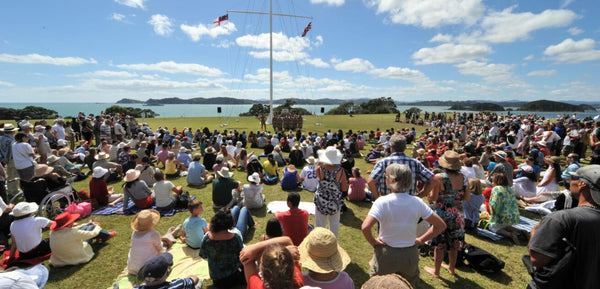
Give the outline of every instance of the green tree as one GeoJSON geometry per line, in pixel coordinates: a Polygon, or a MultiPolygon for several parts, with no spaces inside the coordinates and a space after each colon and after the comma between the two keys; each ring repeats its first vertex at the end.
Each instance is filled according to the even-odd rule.
{"type": "Polygon", "coordinates": [[[405,114],[415,114],[419,115],[420,114],[422,110],[420,108],[414,107],[412,107],[408,109],[403,112],[405,114]]]}
{"type": "Polygon", "coordinates": [[[325,114],[330,115],[343,115],[348,114],[352,112],[354,112],[358,110],[355,106],[353,102],[344,102],[337,107],[332,109],[325,113],[325,114]]]}
{"type": "Polygon", "coordinates": [[[262,114],[268,115],[269,113],[269,105],[265,105],[258,103],[257,104],[253,104],[249,111],[245,113],[241,113],[240,116],[258,116],[262,114]]]}
{"type": "Polygon", "coordinates": [[[142,116],[142,113],[146,113],[146,117],[149,118],[153,118],[160,115],[149,109],[144,109],[128,107],[124,107],[116,105],[115,105],[108,107],[105,111],[105,113],[110,114],[114,114],[116,113],[129,115],[138,118],[142,116]]]}
{"type": "Polygon", "coordinates": [[[381,98],[372,99],[367,102],[360,104],[354,111],[355,114],[381,114],[398,113],[397,107],[395,103],[391,97],[379,97],[381,98]]]}

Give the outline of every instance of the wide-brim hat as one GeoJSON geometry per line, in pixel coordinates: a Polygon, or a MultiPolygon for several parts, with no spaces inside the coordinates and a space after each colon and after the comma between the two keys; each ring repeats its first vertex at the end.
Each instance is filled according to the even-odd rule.
{"type": "Polygon", "coordinates": [[[92,177],[95,178],[100,178],[104,176],[108,171],[108,169],[98,166],[93,169],[92,177]]]}
{"type": "Polygon", "coordinates": [[[146,209],[137,213],[134,217],[131,222],[131,227],[134,231],[143,232],[151,230],[157,225],[160,219],[160,214],[158,211],[151,209],[146,209]]]}
{"type": "Polygon", "coordinates": [[[59,149],[57,153],[58,153],[59,156],[63,156],[67,154],[70,150],[68,147],[63,148],[59,149]]]}
{"type": "Polygon", "coordinates": [[[229,168],[227,167],[223,167],[216,173],[223,178],[231,178],[233,176],[233,172],[230,172],[229,168]]]}
{"type": "Polygon", "coordinates": [[[193,156],[193,161],[197,161],[201,160],[202,155],[199,153],[195,153],[193,156]]]}
{"type": "Polygon", "coordinates": [[[40,177],[46,175],[50,173],[55,169],[45,164],[39,164],[35,166],[34,171],[34,177],[40,177]]]}
{"type": "Polygon", "coordinates": [[[9,124],[4,124],[4,128],[3,126],[2,131],[7,132],[11,132],[16,130],[15,126],[13,124],[7,123],[9,124]]]}
{"type": "Polygon", "coordinates": [[[574,176],[578,176],[580,180],[581,180],[588,186],[590,190],[590,194],[594,202],[598,205],[600,204],[600,165],[590,165],[579,168],[575,173],[570,173],[574,176]]]}
{"type": "Polygon", "coordinates": [[[141,173],[139,170],[131,169],[129,169],[126,173],[124,179],[125,182],[131,182],[139,178],[139,177],[141,173]]]}
{"type": "Polygon", "coordinates": [[[541,146],[546,147],[547,145],[546,141],[540,141],[536,143],[541,146]]]}
{"type": "Polygon", "coordinates": [[[9,214],[15,217],[19,217],[28,215],[37,212],[39,207],[37,203],[31,202],[19,202],[14,206],[12,210],[9,214]]]}
{"type": "Polygon", "coordinates": [[[556,156],[548,156],[544,158],[546,160],[554,164],[559,164],[560,162],[560,157],[556,156]]]}
{"type": "Polygon", "coordinates": [[[500,158],[505,159],[507,158],[507,156],[506,152],[502,151],[496,151],[494,154],[494,156],[496,156],[500,158]]]}
{"type": "Polygon", "coordinates": [[[67,146],[68,144],[68,142],[67,141],[63,139],[59,139],[58,141],[57,139],[57,146],[64,147],[62,146],[67,146]]]}
{"type": "Polygon", "coordinates": [[[315,158],[313,156],[309,156],[306,160],[307,163],[312,165],[313,164],[315,163],[315,158]]]}
{"type": "Polygon", "coordinates": [[[50,230],[54,231],[62,229],[66,227],[77,220],[80,216],[79,214],[72,214],[68,212],[64,212],[55,217],[55,223],[49,226],[50,230]]]}
{"type": "Polygon", "coordinates": [[[451,150],[447,150],[439,159],[438,162],[440,167],[455,171],[457,171],[461,169],[460,155],[456,152],[451,150]]]}
{"type": "Polygon", "coordinates": [[[59,160],[59,157],[55,155],[50,155],[47,159],[47,163],[50,164],[52,164],[59,160]]]}
{"type": "Polygon", "coordinates": [[[253,160],[258,160],[258,157],[255,155],[253,155],[248,158],[248,162],[255,161],[253,160]]]}
{"type": "Polygon", "coordinates": [[[205,149],[205,153],[215,153],[215,149],[211,146],[210,146],[205,149]]]}
{"type": "Polygon", "coordinates": [[[321,227],[317,227],[309,233],[298,247],[300,254],[300,261],[302,266],[314,272],[320,273],[341,272],[351,261],[350,257],[345,250],[338,245],[337,238],[330,230],[321,227]]]}
{"type": "Polygon", "coordinates": [[[319,150],[318,153],[319,158],[319,162],[324,163],[322,164],[336,165],[340,164],[343,156],[341,152],[333,146],[329,146],[324,150],[319,150]]]}
{"type": "Polygon", "coordinates": [[[247,177],[247,180],[250,182],[259,184],[261,182],[260,175],[256,172],[251,175],[247,177]]]}
{"type": "Polygon", "coordinates": [[[97,160],[102,160],[110,158],[108,154],[104,152],[101,152],[97,154],[93,157],[97,160]]]}

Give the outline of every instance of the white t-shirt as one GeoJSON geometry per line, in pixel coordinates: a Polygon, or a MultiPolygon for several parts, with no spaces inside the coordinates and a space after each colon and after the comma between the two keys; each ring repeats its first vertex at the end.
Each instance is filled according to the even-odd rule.
{"type": "Polygon", "coordinates": [[[12,151],[15,168],[19,170],[27,168],[34,165],[34,158],[29,154],[34,154],[32,147],[26,142],[22,142],[18,143],[12,143],[12,151]]]}
{"type": "Polygon", "coordinates": [[[175,187],[173,183],[169,181],[166,181],[162,180],[164,181],[159,181],[154,184],[153,186],[155,197],[156,207],[165,207],[170,205],[172,201],[171,194],[171,190],[175,187]]]}
{"type": "Polygon", "coordinates": [[[66,139],[66,136],[64,127],[60,125],[58,123],[54,125],[53,124],[52,131],[55,132],[57,140],[63,139],[62,140],[66,139]]]}
{"type": "Polygon", "coordinates": [[[50,220],[46,218],[42,217],[28,217],[20,220],[16,220],[11,224],[10,229],[12,235],[15,239],[17,245],[17,249],[21,252],[28,252],[35,248],[39,245],[42,240],[42,229],[46,227],[49,224],[50,220]]]}
{"type": "Polygon", "coordinates": [[[373,204],[368,214],[377,220],[380,224],[379,238],[389,246],[396,248],[412,247],[415,243],[417,228],[417,224],[420,218],[424,219],[428,219],[433,213],[432,209],[424,203],[422,199],[405,193],[391,193],[377,199],[373,204]]]}
{"type": "Polygon", "coordinates": [[[312,164],[314,165],[308,165],[303,168],[300,175],[303,179],[302,185],[304,189],[311,191],[316,191],[317,187],[318,187],[319,181],[316,175],[316,165],[312,164]]]}

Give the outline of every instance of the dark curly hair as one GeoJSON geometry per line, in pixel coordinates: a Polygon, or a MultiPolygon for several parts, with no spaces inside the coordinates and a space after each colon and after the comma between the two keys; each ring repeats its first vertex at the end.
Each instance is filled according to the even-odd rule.
{"type": "Polygon", "coordinates": [[[212,218],[210,222],[210,232],[215,233],[230,229],[234,226],[234,222],[233,217],[230,211],[225,209],[224,209],[217,211],[215,215],[212,218]]]}

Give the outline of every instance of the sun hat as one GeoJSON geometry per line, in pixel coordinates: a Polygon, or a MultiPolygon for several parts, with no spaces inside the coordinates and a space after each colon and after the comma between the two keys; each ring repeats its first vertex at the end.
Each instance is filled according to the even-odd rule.
{"type": "Polygon", "coordinates": [[[59,157],[55,155],[50,155],[47,159],[47,163],[50,164],[52,164],[59,160],[59,157]]]}
{"type": "Polygon", "coordinates": [[[494,156],[496,156],[500,158],[505,159],[507,158],[507,156],[506,152],[502,151],[496,151],[494,154],[494,156]]]}
{"type": "Polygon", "coordinates": [[[62,229],[66,227],[77,220],[80,216],[79,214],[72,214],[68,212],[63,212],[55,217],[54,221],[56,222],[52,224],[49,226],[50,230],[54,231],[62,229]]]}
{"type": "Polygon", "coordinates": [[[63,156],[67,154],[68,153],[70,149],[67,147],[63,148],[62,148],[58,150],[58,154],[59,156],[63,156]]]}
{"type": "Polygon", "coordinates": [[[59,139],[57,142],[57,146],[64,147],[62,146],[66,146],[68,145],[67,141],[63,139],[59,139]]]}
{"type": "Polygon", "coordinates": [[[209,146],[205,149],[205,153],[215,153],[215,149],[211,146],[209,146]]]}
{"type": "Polygon", "coordinates": [[[397,274],[388,274],[386,275],[377,275],[373,276],[362,285],[361,289],[413,289],[412,284],[403,277],[397,274]]]}
{"type": "Polygon", "coordinates": [[[173,257],[171,253],[166,252],[148,259],[145,263],[143,267],[143,276],[146,282],[150,282],[157,281],[156,279],[160,279],[165,276],[167,272],[169,267],[173,264],[173,257]]]}
{"type": "Polygon", "coordinates": [[[306,160],[307,163],[311,165],[315,163],[315,158],[313,156],[309,156],[306,160]]]}
{"type": "Polygon", "coordinates": [[[222,162],[224,160],[224,156],[222,154],[218,154],[216,158],[216,161],[218,161],[222,162]]]}
{"type": "Polygon", "coordinates": [[[96,155],[93,157],[97,160],[102,160],[110,158],[108,154],[104,152],[101,152],[96,155]]]}
{"type": "Polygon", "coordinates": [[[544,158],[546,160],[554,164],[559,164],[560,162],[560,157],[556,156],[548,156],[544,158]]]}
{"type": "Polygon", "coordinates": [[[19,202],[14,206],[12,210],[9,214],[15,217],[19,217],[28,215],[37,212],[39,207],[37,203],[31,202],[19,202]]]}
{"type": "Polygon", "coordinates": [[[201,160],[202,155],[199,153],[195,153],[193,156],[193,161],[197,161],[201,160]]]}
{"type": "Polygon", "coordinates": [[[248,158],[248,162],[255,161],[253,160],[258,160],[258,157],[256,155],[252,155],[248,158]]]}
{"type": "Polygon", "coordinates": [[[256,172],[253,173],[253,174],[247,177],[247,180],[250,182],[259,184],[261,182],[260,175],[256,172]]]}
{"type": "Polygon", "coordinates": [[[141,173],[139,170],[131,169],[129,169],[126,173],[124,179],[125,182],[131,182],[139,178],[139,177],[141,173]]]}
{"type": "Polygon", "coordinates": [[[233,176],[233,172],[230,172],[228,167],[222,167],[217,173],[223,178],[231,178],[233,176]]]}
{"type": "Polygon", "coordinates": [[[581,180],[588,186],[590,190],[590,194],[593,200],[597,205],[600,204],[600,165],[594,165],[590,165],[579,168],[575,173],[570,172],[574,176],[578,176],[580,180],[581,180]]]}
{"type": "Polygon", "coordinates": [[[151,230],[157,225],[160,219],[160,214],[158,211],[151,209],[146,209],[137,213],[134,217],[131,222],[131,227],[134,231],[143,232],[151,230]]]}
{"type": "Polygon", "coordinates": [[[439,159],[438,162],[440,167],[455,171],[457,171],[461,169],[460,155],[456,152],[451,150],[447,150],[439,159]]]}
{"type": "Polygon", "coordinates": [[[320,273],[341,272],[351,261],[350,257],[344,249],[339,246],[335,235],[328,229],[321,227],[315,227],[305,238],[298,247],[300,254],[300,261],[302,266],[314,272],[320,273]]]}
{"type": "Polygon", "coordinates": [[[521,170],[527,172],[532,173],[533,171],[533,167],[528,165],[525,165],[521,167],[521,170]]]}
{"type": "Polygon", "coordinates": [[[32,129],[33,127],[34,126],[30,123],[25,123],[27,124],[23,124],[22,127],[21,125],[22,129],[32,129]]]}
{"type": "Polygon", "coordinates": [[[11,132],[16,130],[16,129],[13,124],[7,123],[9,124],[4,124],[4,128],[3,126],[2,131],[7,132],[11,132]]]}
{"type": "Polygon", "coordinates": [[[40,177],[46,175],[50,173],[55,169],[45,164],[39,164],[35,166],[34,171],[34,177],[40,177]]]}
{"type": "Polygon", "coordinates": [[[241,148],[243,144],[241,141],[237,141],[236,143],[236,147],[239,148],[241,148]]]}
{"type": "Polygon", "coordinates": [[[100,178],[104,176],[108,171],[109,170],[102,167],[98,166],[93,169],[92,177],[95,178],[100,178]]]}
{"type": "Polygon", "coordinates": [[[318,161],[324,164],[335,165],[336,165],[340,164],[343,156],[341,152],[333,146],[329,146],[324,150],[319,150],[318,153],[319,159],[318,161]]]}
{"type": "Polygon", "coordinates": [[[536,143],[539,145],[545,147],[547,146],[547,142],[545,141],[540,141],[536,143]]]}

